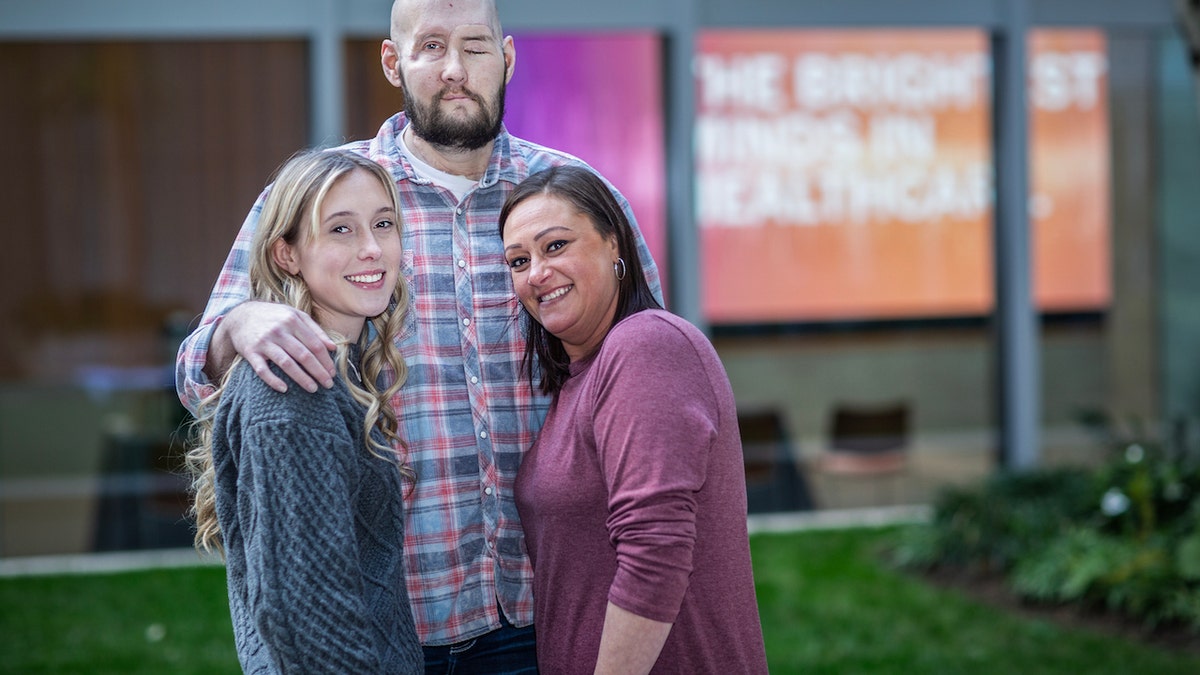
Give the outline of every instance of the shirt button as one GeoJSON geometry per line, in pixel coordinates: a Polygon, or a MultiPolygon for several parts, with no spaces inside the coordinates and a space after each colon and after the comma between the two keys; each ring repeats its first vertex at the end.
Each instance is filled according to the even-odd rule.
{"type": "Polygon", "coordinates": [[[472,376],[469,381],[473,384],[478,384],[479,380],[477,376],[472,376]]]}
{"type": "Polygon", "coordinates": [[[481,431],[480,434],[480,438],[486,439],[488,435],[486,431],[481,431]]]}
{"type": "Polygon", "coordinates": [[[456,213],[460,215],[464,212],[463,211],[462,207],[460,207],[456,209],[456,213]]]}
{"type": "Polygon", "coordinates": [[[493,494],[493,488],[489,486],[484,489],[484,493],[489,496],[493,494]]]}
{"type": "Polygon", "coordinates": [[[465,260],[460,259],[459,261],[458,259],[457,265],[461,268],[465,268],[466,264],[465,260]]]}
{"type": "Polygon", "coordinates": [[[465,326],[469,326],[470,322],[470,318],[463,318],[462,323],[465,326]]]}

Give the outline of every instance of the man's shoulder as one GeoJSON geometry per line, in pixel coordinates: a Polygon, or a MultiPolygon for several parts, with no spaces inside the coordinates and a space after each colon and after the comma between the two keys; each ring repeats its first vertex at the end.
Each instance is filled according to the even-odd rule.
{"type": "Polygon", "coordinates": [[[399,159],[400,151],[398,140],[399,136],[407,122],[404,112],[397,112],[382,123],[375,137],[349,140],[332,149],[351,151],[373,160],[388,168],[397,163],[399,159]]]}
{"type": "Polygon", "coordinates": [[[508,153],[512,160],[515,168],[518,172],[529,175],[554,166],[567,165],[576,165],[591,168],[581,159],[567,152],[505,133],[504,139],[508,147],[508,153]]]}

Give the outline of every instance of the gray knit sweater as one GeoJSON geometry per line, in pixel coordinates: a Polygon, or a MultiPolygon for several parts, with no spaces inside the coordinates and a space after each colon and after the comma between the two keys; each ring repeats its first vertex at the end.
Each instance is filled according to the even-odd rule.
{"type": "Polygon", "coordinates": [[[339,378],[332,389],[310,394],[281,375],[290,384],[286,394],[273,391],[243,361],[231,375],[215,419],[213,451],[216,474],[216,506],[226,552],[229,601],[239,659],[245,673],[423,673],[423,661],[404,580],[402,556],[403,526],[402,484],[396,465],[370,454],[364,444],[364,410],[339,378]]]}

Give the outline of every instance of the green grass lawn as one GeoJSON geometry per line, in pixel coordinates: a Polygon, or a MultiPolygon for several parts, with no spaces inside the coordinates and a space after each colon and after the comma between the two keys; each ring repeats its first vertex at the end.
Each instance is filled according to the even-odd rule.
{"type": "MultiPolygon", "coordinates": [[[[1200,672],[1200,658],[1172,653],[1099,634],[1062,629],[1050,623],[1007,615],[950,591],[932,588],[880,564],[874,552],[888,532],[881,530],[842,530],[755,535],[752,539],[761,614],[772,673],[936,673],[1092,674],[1117,673],[1193,674],[1200,672]]],[[[0,673],[156,673],[238,673],[225,597],[223,569],[216,566],[88,576],[21,577],[0,579],[0,673]]]]}
{"type": "Polygon", "coordinates": [[[932,587],[883,565],[876,552],[888,532],[884,530],[844,530],[755,536],[752,540],[757,589],[770,669],[774,675],[789,673],[962,674],[1143,674],[1200,674],[1200,658],[1166,651],[1096,633],[1064,629],[1046,621],[1013,616],[974,601],[958,593],[932,587]]]}

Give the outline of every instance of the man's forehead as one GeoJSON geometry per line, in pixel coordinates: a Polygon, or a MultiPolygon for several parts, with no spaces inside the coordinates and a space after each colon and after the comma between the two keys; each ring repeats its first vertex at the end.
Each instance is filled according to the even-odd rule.
{"type": "Polygon", "coordinates": [[[411,27],[411,36],[418,39],[434,37],[444,37],[462,39],[477,39],[492,40],[496,38],[490,26],[486,24],[476,23],[466,24],[431,23],[415,24],[411,27]]]}
{"type": "Polygon", "coordinates": [[[395,27],[416,36],[478,34],[494,37],[495,18],[490,2],[481,2],[477,0],[411,0],[407,2],[397,3],[398,14],[394,16],[398,23],[395,27]]]}

